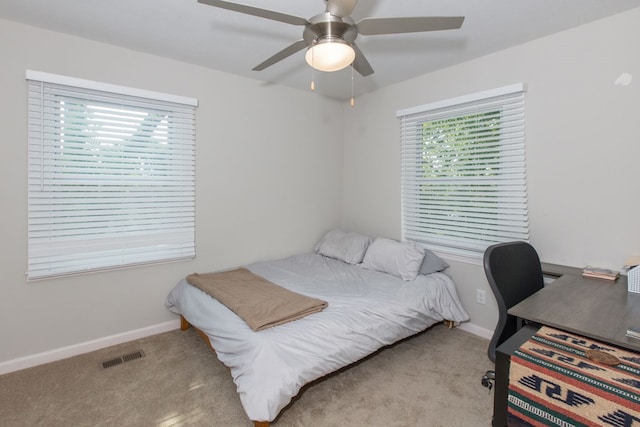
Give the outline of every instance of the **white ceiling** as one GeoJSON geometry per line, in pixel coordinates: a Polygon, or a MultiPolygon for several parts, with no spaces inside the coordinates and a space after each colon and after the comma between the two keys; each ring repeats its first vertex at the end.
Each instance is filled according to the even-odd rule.
{"type": "MultiPolygon", "coordinates": [[[[304,50],[260,72],[250,70],[256,65],[302,37],[302,27],[242,14],[201,4],[194,0],[0,0],[0,17],[148,53],[164,56],[234,74],[307,91],[313,74],[304,61],[304,50]]],[[[639,0],[363,0],[356,6],[352,16],[356,21],[365,17],[442,16],[466,16],[461,30],[394,35],[360,36],[355,40],[376,72],[367,78],[354,74],[355,96],[423,74],[640,6],[639,0]]],[[[235,2],[305,18],[309,18],[324,11],[324,0],[238,0],[235,2]]],[[[351,95],[351,72],[349,68],[335,73],[315,72],[316,93],[338,99],[348,99],[351,95]]]]}

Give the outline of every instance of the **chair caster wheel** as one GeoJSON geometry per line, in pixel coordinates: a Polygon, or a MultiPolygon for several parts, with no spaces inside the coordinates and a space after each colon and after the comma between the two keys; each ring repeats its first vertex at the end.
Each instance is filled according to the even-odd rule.
{"type": "Polygon", "coordinates": [[[493,382],[495,381],[495,374],[493,371],[489,371],[482,377],[481,382],[482,386],[486,387],[490,390],[491,390],[493,386],[493,382]]]}

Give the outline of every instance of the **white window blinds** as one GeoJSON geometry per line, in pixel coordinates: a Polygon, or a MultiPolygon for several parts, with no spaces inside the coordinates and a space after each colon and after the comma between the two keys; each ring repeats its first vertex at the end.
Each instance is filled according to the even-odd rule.
{"type": "Polygon", "coordinates": [[[28,71],[28,278],[33,279],[155,262],[193,258],[195,254],[195,112],[196,100],[36,72],[28,71]]]}
{"type": "Polygon", "coordinates": [[[403,238],[421,242],[434,249],[459,255],[477,257],[490,245],[513,240],[529,240],[525,159],[524,112],[524,85],[520,84],[398,112],[401,121],[402,167],[402,226],[403,238]]]}

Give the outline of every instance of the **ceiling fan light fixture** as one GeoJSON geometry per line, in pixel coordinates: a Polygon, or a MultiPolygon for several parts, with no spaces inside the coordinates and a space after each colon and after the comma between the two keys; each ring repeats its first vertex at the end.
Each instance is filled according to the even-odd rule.
{"type": "Polygon", "coordinates": [[[308,49],[305,55],[305,59],[308,64],[315,69],[327,72],[331,72],[340,70],[350,65],[355,60],[355,51],[350,45],[341,38],[333,37],[326,37],[318,40],[308,49]]]}

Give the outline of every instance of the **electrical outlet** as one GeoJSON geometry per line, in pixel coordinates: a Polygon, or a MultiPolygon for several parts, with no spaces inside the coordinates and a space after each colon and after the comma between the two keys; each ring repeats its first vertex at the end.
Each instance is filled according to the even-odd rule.
{"type": "Polygon", "coordinates": [[[486,304],[486,291],[481,289],[477,289],[477,303],[482,304],[486,304]]]}

